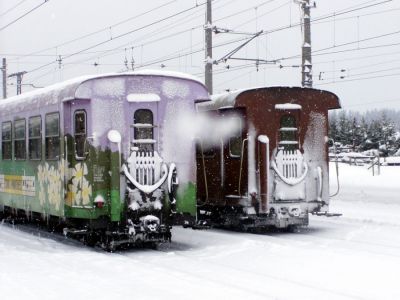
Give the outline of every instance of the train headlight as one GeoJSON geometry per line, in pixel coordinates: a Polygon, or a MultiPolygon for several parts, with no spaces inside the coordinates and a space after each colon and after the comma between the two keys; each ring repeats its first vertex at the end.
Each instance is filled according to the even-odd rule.
{"type": "Polygon", "coordinates": [[[152,215],[147,215],[147,216],[140,218],[143,227],[145,231],[154,232],[156,232],[158,229],[160,225],[160,219],[152,215]]]}
{"type": "Polygon", "coordinates": [[[94,201],[95,206],[98,208],[102,208],[104,205],[105,201],[103,197],[104,196],[98,195],[97,195],[94,201]]]}

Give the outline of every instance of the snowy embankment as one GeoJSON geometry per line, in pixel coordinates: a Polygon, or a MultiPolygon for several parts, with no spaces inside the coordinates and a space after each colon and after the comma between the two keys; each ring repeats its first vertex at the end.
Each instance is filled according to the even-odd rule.
{"type": "MultiPolygon", "coordinates": [[[[342,219],[347,220],[389,224],[400,226],[400,167],[390,166],[385,166],[380,168],[380,175],[377,175],[377,167],[375,167],[375,176],[373,176],[372,170],[365,166],[350,166],[346,164],[339,164],[340,190],[337,197],[332,198],[330,209],[332,211],[339,210],[344,214],[342,219]]],[[[336,181],[336,172],[335,165],[331,163],[330,168],[331,194],[337,189],[336,181]]]]}
{"type": "MultiPolygon", "coordinates": [[[[0,299],[120,299],[325,299],[400,299],[399,279],[400,271],[400,167],[383,167],[381,176],[372,177],[372,172],[362,167],[352,167],[340,164],[341,191],[339,195],[332,199],[332,212],[342,212],[345,216],[338,218],[312,217],[308,228],[295,233],[271,233],[259,235],[217,230],[201,231],[179,228],[174,228],[173,244],[161,246],[159,251],[149,250],[134,250],[110,254],[101,250],[86,248],[74,241],[47,234],[14,229],[7,225],[0,225],[0,299]]],[[[331,165],[331,175],[336,174],[331,165]]],[[[332,180],[332,192],[336,181],[332,180]]]]}

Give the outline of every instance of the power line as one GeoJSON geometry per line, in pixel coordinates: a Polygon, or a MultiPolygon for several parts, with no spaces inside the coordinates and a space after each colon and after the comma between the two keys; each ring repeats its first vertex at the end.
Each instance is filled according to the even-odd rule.
{"type": "MultiPolygon", "coordinates": [[[[323,73],[335,73],[341,71],[345,71],[348,73],[351,71],[356,70],[368,68],[376,66],[381,66],[381,65],[395,62],[399,62],[400,60],[400,59],[396,59],[396,60],[385,61],[373,64],[362,65],[357,67],[349,68],[341,68],[340,70],[336,70],[326,71],[323,73]]],[[[354,76],[356,74],[351,74],[351,76],[354,76]]]]}
{"type": "MultiPolygon", "coordinates": [[[[335,22],[340,21],[351,19],[353,19],[361,17],[370,16],[387,13],[392,13],[396,11],[400,10],[400,8],[395,8],[393,9],[389,9],[375,12],[363,14],[352,16],[340,18],[338,18],[334,20],[335,22]]],[[[319,22],[317,21],[316,20],[315,24],[321,24],[331,22],[333,22],[333,20],[328,20],[324,21],[324,20],[319,22]]]]}
{"type": "Polygon", "coordinates": [[[31,13],[42,6],[43,5],[50,1],[51,0],[43,0],[45,1],[36,6],[22,15],[16,19],[15,19],[6,25],[0,28],[0,32],[1,31],[5,29],[13,24],[27,15],[31,13]]]}
{"type": "Polygon", "coordinates": [[[223,17],[220,18],[215,20],[214,22],[216,22],[230,18],[244,13],[248,11],[253,10],[256,8],[258,8],[275,1],[277,0],[270,0],[262,3],[253,7],[243,10],[240,11],[227,16],[223,17]]]}
{"type": "Polygon", "coordinates": [[[28,0],[23,0],[19,2],[4,12],[0,14],[0,18],[1,17],[5,15],[16,8],[28,0]]]}
{"type": "Polygon", "coordinates": [[[368,102],[364,102],[359,104],[347,105],[346,106],[346,107],[350,107],[363,106],[371,104],[376,104],[392,102],[396,102],[400,101],[400,98],[396,98],[398,99],[392,99],[376,101],[368,102]]]}
{"type": "MultiPolygon", "coordinates": [[[[378,3],[371,4],[364,6],[359,7],[359,6],[364,4],[374,2],[372,1],[368,1],[356,6],[353,6],[346,9],[341,10],[341,11],[325,15],[324,15],[313,20],[310,21],[313,22],[324,19],[333,17],[339,15],[348,13],[363,9],[372,7],[378,5],[384,4],[385,3],[393,1],[391,0],[386,0],[378,3]]],[[[265,35],[269,34],[294,27],[295,26],[299,26],[303,24],[301,22],[287,26],[281,27],[267,31],[265,31],[260,35],[265,35]]],[[[231,44],[236,42],[240,42],[246,40],[247,40],[247,36],[246,38],[242,38],[234,40],[224,44],[223,45],[231,44]]],[[[202,48],[201,50],[195,51],[191,53],[186,53],[182,55],[181,54],[172,58],[172,59],[197,53],[198,52],[203,50],[202,48]]],[[[152,65],[148,63],[147,63],[143,66],[152,65]]],[[[163,62],[160,58],[157,62],[163,62]]],[[[293,58],[296,58],[300,56],[298,56],[293,56],[293,58]]],[[[178,51],[176,52],[181,52],[182,50],[182,49],[178,51]]],[[[171,58],[166,59],[171,61],[171,58]]],[[[273,1],[267,1],[267,3],[271,2],[273,1]]],[[[219,45],[215,47],[219,47],[221,45],[219,45]]],[[[279,60],[281,59],[276,59],[279,60]]]]}
{"type": "Polygon", "coordinates": [[[59,44],[57,45],[33,52],[29,54],[21,55],[24,56],[31,56],[50,50],[64,46],[80,40],[84,39],[102,32],[110,30],[115,27],[128,22],[134,19],[138,18],[155,11],[159,9],[169,5],[172,3],[177,1],[178,0],[173,0],[166,3],[149,10],[119,22],[114,24],[95,31],[78,37],[59,44]]]}
{"type": "MultiPolygon", "coordinates": [[[[362,42],[370,41],[371,40],[389,36],[399,34],[400,30],[392,32],[382,34],[359,40],[344,43],[312,51],[313,56],[323,55],[327,54],[338,53],[357,50],[369,49],[373,48],[382,47],[380,46],[373,46],[362,48],[357,47],[356,49],[350,49],[342,50],[335,52],[321,53],[317,53],[319,52],[327,50],[336,48],[350,45],[362,42]]],[[[301,57],[299,56],[301,55],[292,55],[294,56],[283,57],[275,60],[278,60],[276,61],[287,60],[292,59],[301,57]]],[[[386,46],[390,46],[397,45],[397,43],[393,44],[385,45],[386,46]]]]}
{"type": "MultiPolygon", "coordinates": [[[[315,22],[319,20],[324,19],[358,10],[363,9],[382,4],[392,1],[391,0],[387,0],[361,7],[353,8],[351,7],[347,10],[343,10],[333,14],[324,15],[313,20],[310,22],[315,22]]],[[[173,57],[167,56],[167,58],[163,58],[145,63],[138,67],[148,66],[153,64],[167,61],[178,58],[183,57],[197,53],[204,50],[202,48],[195,51],[191,51],[187,53],[177,55],[173,57]]],[[[268,34],[297,26],[301,25],[301,23],[296,24],[292,24],[289,26],[282,27],[268,31],[262,34],[268,34]]],[[[84,53],[88,48],[78,51],[80,52],[73,53],[69,55],[64,57],[64,59],[73,56],[84,53]]],[[[217,47],[245,40],[246,38],[238,39],[216,46],[217,47]]],[[[44,67],[54,64],[54,61],[35,69],[30,71],[31,72],[35,71],[44,67]]],[[[95,45],[89,48],[97,47],[96,46],[112,41],[108,40],[95,45]]],[[[118,36],[120,37],[128,34],[132,32],[132,31],[118,36]]],[[[154,25],[154,23],[147,25],[148,26],[154,25]]],[[[293,57],[287,58],[281,58],[284,59],[289,59],[293,57]]],[[[138,28],[133,31],[139,30],[138,28]]],[[[273,1],[267,1],[268,3],[273,1]]],[[[203,3],[199,5],[205,5],[203,3]]],[[[173,37],[173,34],[169,35],[173,37]]],[[[156,42],[154,40],[150,42],[156,42]]],[[[183,50],[179,50],[178,53],[183,50]]],[[[95,58],[89,58],[94,60],[95,58]]],[[[370,3],[370,1],[366,3],[370,3]]],[[[83,61],[87,61],[87,59],[83,61]]],[[[85,53],[88,54],[88,52],[85,53]]],[[[299,56],[294,56],[295,57],[299,56]]]]}
{"type": "MultiPolygon", "coordinates": [[[[366,47],[360,47],[343,50],[337,51],[327,52],[313,55],[316,56],[321,56],[325,55],[342,53],[363,50],[375,49],[380,48],[391,47],[400,45],[400,43],[393,43],[389,44],[385,44],[372,46],[366,47]]],[[[386,55],[391,55],[400,54],[397,50],[396,52],[385,53],[367,56],[360,57],[356,57],[345,59],[333,60],[334,61],[359,60],[357,59],[361,59],[368,58],[379,56],[386,55]]],[[[329,61],[321,62],[317,62],[317,64],[332,62],[332,60],[331,60],[329,61]]]]}
{"type": "MultiPolygon", "coordinates": [[[[102,42],[85,49],[78,52],[63,56],[63,60],[64,59],[83,53],[83,52],[87,53],[86,50],[89,49],[96,47],[100,45],[108,42],[112,40],[108,40],[103,42],[102,42]]],[[[114,38],[112,39],[114,40],[118,38],[126,35],[149,26],[153,25],[159,22],[155,22],[153,23],[148,25],[142,28],[125,33],[114,38]]],[[[51,65],[55,62],[53,61],[32,70],[28,72],[31,73],[38,70],[51,65]]],[[[270,1],[265,1],[265,2],[258,5],[257,7],[260,7],[264,5],[272,2],[276,0],[268,0],[270,1]]],[[[47,48],[43,50],[34,52],[31,54],[34,54],[51,49],[54,47],[50,47],[52,48],[47,48]]],[[[189,10],[205,4],[206,3],[201,3],[190,9],[189,10]]],[[[153,42],[145,43],[148,44],[157,41],[155,40],[151,41],[153,42]]],[[[118,49],[113,49],[109,51],[113,51],[118,49]]],[[[169,35],[173,37],[174,34],[169,35]]],[[[93,58],[89,58],[91,59],[95,59],[94,56],[93,58]]],[[[239,41],[242,40],[241,38],[239,41]]],[[[183,11],[186,12],[186,11],[187,10],[183,11]]],[[[171,16],[172,17],[175,15],[171,16]]],[[[65,44],[67,43],[62,43],[65,44]]]]}
{"type": "MultiPolygon", "coordinates": [[[[178,12],[150,23],[135,29],[129,31],[118,35],[109,39],[95,44],[78,51],[69,55],[63,57],[63,59],[66,59],[77,55],[86,51],[115,40],[138,31],[154,25],[187,12],[197,8],[203,5],[207,2],[202,2],[204,3],[198,4],[187,9],[182,10],[178,12]]],[[[54,63],[55,62],[50,62],[34,69],[29,71],[29,73],[31,73],[41,69],[54,63]]]]}
{"type": "Polygon", "coordinates": [[[394,74],[389,74],[377,76],[366,77],[353,79],[344,80],[336,81],[329,82],[316,84],[316,85],[321,86],[319,85],[324,85],[340,83],[355,81],[367,80],[372,79],[382,78],[389,77],[399,76],[400,74],[400,73],[392,73],[394,74]]]}
{"type": "MultiPolygon", "coordinates": [[[[38,54],[43,52],[61,47],[74,42],[78,41],[107,30],[107,31],[117,26],[127,22],[133,19],[140,17],[164,7],[172,3],[178,1],[174,0],[159,6],[147,11],[124,20],[114,24],[95,31],[81,36],[56,45],[39,50],[26,54],[0,54],[0,55],[13,56],[18,56],[17,60],[19,57],[33,56],[54,56],[54,54],[38,54]]],[[[175,26],[177,25],[176,21],[168,25],[161,28],[161,30],[157,29],[156,31],[150,33],[151,36],[154,32],[159,33],[168,30],[171,26],[175,26]]],[[[107,52],[114,51],[118,48],[113,48],[115,49],[101,51],[97,51],[97,53],[102,53],[107,52]]],[[[195,28],[198,28],[204,26],[201,24],[185,31],[185,33],[195,28]]],[[[187,18],[197,13],[197,12],[193,13],[179,20],[178,22],[187,18]]],[[[88,54],[96,53],[96,51],[92,52],[84,52],[88,54]]],[[[129,44],[120,45],[119,47],[124,47],[129,44]]],[[[212,0],[216,3],[222,0],[212,0]]],[[[231,0],[227,3],[230,3],[238,0],[231,0]]],[[[223,6],[217,7],[216,10],[220,8],[225,6],[224,4],[223,6]]],[[[196,17],[203,16],[201,15],[197,15],[196,17]]],[[[66,56],[71,54],[63,54],[66,56]]]]}
{"type": "MultiPolygon", "coordinates": [[[[193,27],[189,29],[183,30],[179,32],[173,33],[170,34],[159,38],[156,38],[145,43],[141,43],[140,46],[142,47],[171,37],[188,32],[198,28],[202,28],[205,24],[201,24],[193,27]]],[[[115,48],[107,50],[101,51],[99,52],[105,54],[105,55],[98,56],[83,60],[85,61],[102,57],[109,55],[104,53],[111,52],[119,52],[125,50],[120,48],[122,47],[126,47],[129,45],[137,43],[140,38],[139,38],[132,42],[126,43],[125,43],[115,48]]],[[[145,36],[154,36],[153,33],[159,33],[165,31],[169,29],[164,26],[161,31],[158,29],[145,36]]],[[[271,2],[276,1],[274,0],[270,0],[263,3],[262,3],[255,7],[260,7],[271,2]]],[[[220,8],[225,6],[226,4],[223,6],[218,7],[214,9],[212,10],[214,11],[220,9],[220,8]]],[[[180,20],[183,20],[194,14],[191,14],[180,20]]],[[[170,24],[174,26],[178,25],[176,24],[178,23],[174,22],[170,24]]],[[[197,45],[202,44],[202,42],[201,42],[194,44],[197,45]]],[[[230,3],[237,0],[232,0],[227,3],[230,3]]],[[[223,17],[218,20],[224,19],[227,17],[223,17]]],[[[255,8],[251,8],[252,11],[255,8]]],[[[250,10],[251,9],[247,9],[246,11],[250,10]]],[[[240,13],[242,12],[244,11],[240,11],[240,13]]],[[[84,53],[88,53],[90,52],[86,52],[84,53]]],[[[214,1],[217,2],[218,0],[214,1]]],[[[188,48],[184,49],[185,50],[188,48]]]]}

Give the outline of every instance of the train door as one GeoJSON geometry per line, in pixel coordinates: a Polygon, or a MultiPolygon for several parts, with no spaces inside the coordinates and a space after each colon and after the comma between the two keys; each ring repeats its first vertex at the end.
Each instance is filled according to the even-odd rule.
{"type": "Polygon", "coordinates": [[[227,205],[237,205],[240,198],[244,195],[247,183],[247,178],[246,174],[247,172],[242,169],[248,164],[245,156],[246,142],[247,142],[246,137],[243,136],[245,120],[244,111],[236,108],[234,109],[225,109],[221,112],[222,118],[226,123],[233,127],[233,129],[229,136],[224,140],[223,159],[222,163],[224,169],[222,173],[222,182],[225,201],[227,201],[227,205]]]}
{"type": "MultiPolygon", "coordinates": [[[[223,165],[221,164],[223,147],[223,142],[214,140],[211,142],[206,139],[208,133],[206,133],[204,138],[198,138],[196,145],[196,153],[197,175],[197,197],[198,205],[200,208],[206,205],[224,205],[222,191],[223,190],[222,179],[223,165]]],[[[219,115],[218,111],[203,112],[210,118],[214,118],[218,119],[219,115]]]]}
{"type": "Polygon", "coordinates": [[[89,119],[90,119],[90,102],[85,100],[81,100],[74,102],[68,102],[64,104],[64,126],[65,130],[64,134],[65,150],[64,148],[66,164],[69,168],[68,177],[65,181],[67,194],[66,205],[85,208],[90,206],[90,195],[93,188],[91,185],[93,174],[89,171],[91,167],[90,149],[93,142],[93,138],[91,131],[89,119]]]}

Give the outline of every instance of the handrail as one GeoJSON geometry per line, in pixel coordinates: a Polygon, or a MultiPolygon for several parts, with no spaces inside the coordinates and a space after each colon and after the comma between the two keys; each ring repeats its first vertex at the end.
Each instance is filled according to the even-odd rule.
{"type": "MultiPolygon", "coordinates": [[[[335,193],[331,195],[329,195],[330,198],[338,195],[340,190],[339,173],[339,168],[338,161],[337,150],[335,142],[333,139],[330,139],[332,142],[334,148],[335,156],[335,161],[336,173],[337,185],[337,189],[335,193]]],[[[328,168],[329,166],[329,161],[328,163],[328,168]]]]}
{"type": "MultiPolygon", "coordinates": [[[[206,196],[206,200],[204,204],[200,204],[203,205],[207,203],[208,203],[208,187],[206,171],[205,164],[205,158],[203,149],[203,145],[201,139],[199,138],[195,138],[198,140],[200,148],[202,161],[202,167],[204,179],[205,188],[206,196]]],[[[198,206],[200,206],[199,204],[198,206]]]]}
{"type": "Polygon", "coordinates": [[[240,164],[239,176],[238,191],[238,195],[241,196],[241,184],[242,174],[243,164],[244,150],[245,144],[248,140],[248,138],[247,138],[242,141],[241,157],[240,164]]]}
{"type": "Polygon", "coordinates": [[[264,135],[259,135],[258,137],[258,141],[265,144],[266,146],[266,178],[267,176],[266,183],[267,192],[266,196],[267,206],[269,203],[269,192],[268,185],[270,178],[270,159],[269,148],[269,144],[270,140],[269,140],[268,136],[264,135]]]}
{"type": "Polygon", "coordinates": [[[320,201],[322,200],[322,186],[323,182],[322,179],[322,169],[319,165],[317,168],[318,188],[318,193],[317,200],[320,201]]]}

